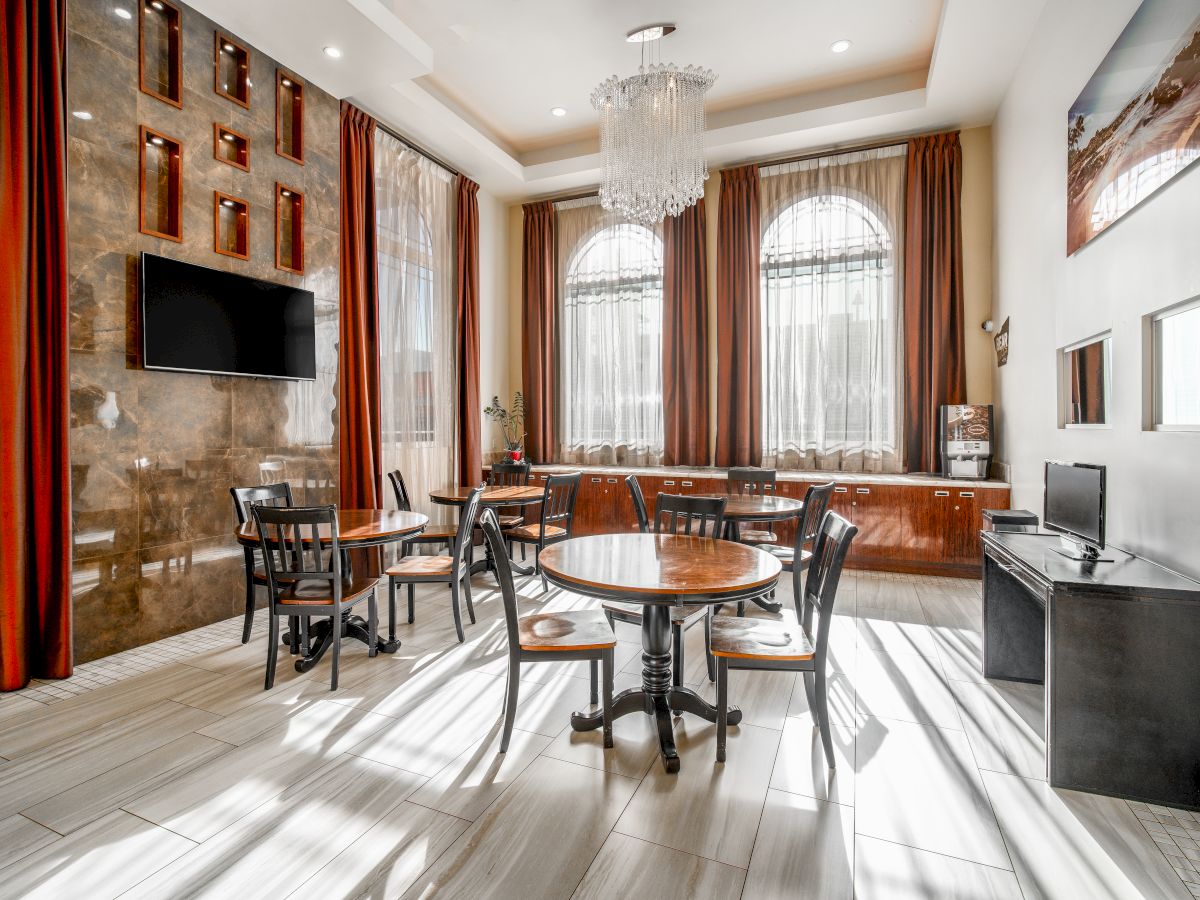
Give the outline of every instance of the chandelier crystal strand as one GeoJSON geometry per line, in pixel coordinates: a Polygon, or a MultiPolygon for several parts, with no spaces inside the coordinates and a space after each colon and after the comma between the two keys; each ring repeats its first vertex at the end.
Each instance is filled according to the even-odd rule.
{"type": "Polygon", "coordinates": [[[705,124],[704,95],[717,78],[713,71],[690,65],[682,69],[673,64],[642,65],[636,75],[620,80],[614,75],[595,88],[590,100],[600,115],[602,178],[600,204],[640,224],[650,225],[679,213],[702,198],[708,172],[703,151],[705,124]]]}

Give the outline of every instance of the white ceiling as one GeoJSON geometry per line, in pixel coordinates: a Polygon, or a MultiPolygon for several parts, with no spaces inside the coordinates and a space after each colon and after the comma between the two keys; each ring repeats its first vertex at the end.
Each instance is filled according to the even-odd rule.
{"type": "Polygon", "coordinates": [[[640,48],[623,40],[625,32],[653,22],[674,22],[680,29],[660,43],[662,60],[711,67],[719,77],[709,95],[706,149],[710,166],[936,128],[969,126],[990,123],[1039,15],[1045,0],[856,0],[852,3],[809,0],[694,0],[686,4],[662,0],[194,0],[192,5],[330,93],[348,98],[460,169],[503,198],[529,197],[596,184],[599,172],[596,118],[587,98],[606,76],[632,74],[640,61],[640,48]],[[832,54],[829,44],[843,37],[854,42],[848,53],[832,54]],[[331,43],[345,51],[342,60],[329,60],[320,50],[331,43]],[[569,111],[562,119],[549,114],[556,105],[569,111]]]}

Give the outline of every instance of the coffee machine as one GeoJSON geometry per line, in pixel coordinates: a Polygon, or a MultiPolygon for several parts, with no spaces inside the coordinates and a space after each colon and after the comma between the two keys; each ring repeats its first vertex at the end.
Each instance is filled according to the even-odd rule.
{"type": "Polygon", "coordinates": [[[949,478],[974,479],[987,479],[992,456],[993,428],[993,409],[991,405],[943,405],[940,409],[940,450],[942,474],[949,478]]]}

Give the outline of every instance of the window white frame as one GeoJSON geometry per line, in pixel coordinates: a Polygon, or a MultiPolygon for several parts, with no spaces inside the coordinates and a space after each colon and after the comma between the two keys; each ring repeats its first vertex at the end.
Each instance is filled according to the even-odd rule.
{"type": "Polygon", "coordinates": [[[1162,323],[1176,316],[1192,312],[1200,308],[1200,295],[1143,317],[1143,430],[1167,432],[1200,432],[1200,422],[1166,424],[1162,422],[1162,382],[1164,375],[1162,367],[1162,323]]]}

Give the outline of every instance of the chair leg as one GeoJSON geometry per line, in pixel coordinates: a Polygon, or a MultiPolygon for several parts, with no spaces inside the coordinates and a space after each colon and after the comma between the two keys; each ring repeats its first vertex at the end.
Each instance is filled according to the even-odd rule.
{"type": "Polygon", "coordinates": [[[465,642],[465,637],[462,626],[459,596],[459,582],[451,580],[450,584],[453,619],[459,643],[465,642]]]}
{"type": "Polygon", "coordinates": [[[591,659],[589,666],[590,690],[589,702],[593,705],[599,704],[599,682],[598,675],[599,661],[595,659],[591,659]]]}
{"type": "Polygon", "coordinates": [[[535,570],[541,579],[543,593],[548,593],[549,585],[545,575],[540,564],[540,553],[542,548],[540,544],[535,549],[535,570]]]}
{"type": "Polygon", "coordinates": [[[378,629],[378,614],[376,596],[373,589],[368,597],[368,655],[373,658],[377,655],[378,629]]]}
{"type": "Polygon", "coordinates": [[[726,747],[728,708],[728,661],[723,657],[718,660],[717,673],[717,761],[723,763],[726,759],[726,747]]]}
{"type": "Polygon", "coordinates": [[[341,618],[340,611],[335,611],[331,623],[332,644],[331,649],[331,665],[332,669],[331,678],[331,691],[336,691],[338,684],[339,664],[341,640],[341,618]]]}
{"type": "Polygon", "coordinates": [[[250,639],[255,609],[255,587],[252,574],[252,564],[248,564],[246,575],[246,599],[245,614],[242,638],[242,643],[246,644],[250,639]]]}
{"type": "Polygon", "coordinates": [[[672,686],[681,688],[683,684],[684,658],[684,638],[682,626],[673,622],[671,627],[673,648],[672,669],[672,686]]]}
{"type": "Polygon", "coordinates": [[[288,616],[289,642],[289,647],[291,655],[297,655],[300,651],[299,628],[299,618],[295,616],[288,616]]]}
{"type": "Polygon", "coordinates": [[[467,572],[462,581],[462,586],[464,591],[467,610],[471,625],[476,623],[476,618],[473,607],[472,594],[472,588],[470,578],[469,566],[467,572]]]}
{"type": "Polygon", "coordinates": [[[299,631],[300,651],[302,656],[308,656],[310,652],[309,631],[309,617],[303,616],[299,618],[299,631]]]}
{"type": "Polygon", "coordinates": [[[520,661],[515,656],[510,656],[508,670],[506,689],[505,716],[500,751],[502,753],[507,753],[515,720],[515,713],[517,704],[519,687],[520,661]]]}
{"type": "Polygon", "coordinates": [[[824,671],[817,671],[815,679],[816,683],[815,687],[818,724],[828,768],[836,769],[836,761],[833,753],[832,738],[827,705],[827,689],[824,671]]]}
{"type": "Polygon", "coordinates": [[[813,680],[814,676],[814,672],[805,671],[802,674],[806,697],[814,724],[819,727],[817,707],[813,680]]]}
{"type": "Polygon", "coordinates": [[[271,609],[267,609],[269,620],[268,627],[268,654],[264,690],[270,690],[273,686],[277,660],[279,639],[278,630],[278,618],[271,609]]]}
{"type": "Polygon", "coordinates": [[[415,600],[415,584],[411,583],[407,586],[407,618],[408,624],[414,624],[415,600]]]}
{"type": "Polygon", "coordinates": [[[612,723],[612,705],[614,673],[614,650],[610,648],[603,653],[602,660],[602,670],[603,686],[602,690],[603,716],[603,740],[605,748],[613,748],[612,723]]]}
{"type": "Polygon", "coordinates": [[[396,584],[394,579],[389,576],[388,583],[389,623],[389,642],[395,642],[396,638],[396,584]]]}
{"type": "Polygon", "coordinates": [[[743,599],[742,601],[738,601],[737,608],[737,617],[745,617],[746,603],[743,599]]]}
{"type": "Polygon", "coordinates": [[[715,682],[716,676],[716,670],[715,659],[711,650],[711,632],[713,611],[710,609],[706,615],[704,624],[705,634],[705,643],[706,663],[708,678],[710,682],[715,682]]]}

